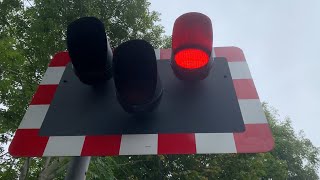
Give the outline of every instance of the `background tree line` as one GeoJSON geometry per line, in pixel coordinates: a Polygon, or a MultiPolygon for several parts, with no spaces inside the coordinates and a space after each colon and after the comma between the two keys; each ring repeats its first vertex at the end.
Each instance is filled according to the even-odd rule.
{"type": "MultiPolygon", "coordinates": [[[[51,58],[56,52],[66,50],[66,28],[68,24],[79,17],[88,16],[95,16],[104,22],[112,48],[123,42],[132,39],[144,39],[151,43],[155,48],[164,47],[170,47],[170,37],[164,36],[164,29],[160,24],[159,13],[149,10],[150,3],[146,0],[92,0],[88,1],[74,0],[0,0],[0,105],[0,144],[0,179],[8,180],[17,178],[24,179],[63,179],[70,159],[66,157],[44,158],[12,158],[6,151],[7,144],[11,139],[23,116],[30,100],[51,58]]],[[[290,119],[280,120],[276,111],[265,104],[264,109],[273,132],[276,144],[275,148],[272,152],[257,154],[229,154],[207,155],[175,155],[141,156],[101,157],[92,158],[88,174],[88,179],[269,179],[319,179],[317,172],[319,165],[319,148],[315,147],[309,139],[305,138],[303,132],[296,133],[292,127],[290,119]]]]}

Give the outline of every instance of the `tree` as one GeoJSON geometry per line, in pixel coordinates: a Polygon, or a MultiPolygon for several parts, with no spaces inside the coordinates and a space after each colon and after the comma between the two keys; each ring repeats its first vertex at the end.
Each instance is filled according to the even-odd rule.
{"type": "Polygon", "coordinates": [[[132,1],[128,0],[123,1],[115,0],[69,1],[33,0],[0,0],[0,57],[1,61],[0,68],[0,106],[1,160],[1,172],[0,179],[15,179],[19,175],[27,173],[29,179],[35,179],[39,177],[41,179],[52,179],[52,175],[59,177],[64,171],[68,161],[64,158],[54,158],[40,159],[36,158],[26,159],[12,159],[5,153],[4,146],[11,139],[13,134],[26,110],[29,102],[45,70],[50,59],[56,52],[66,50],[66,33],[67,25],[74,20],[80,17],[87,16],[94,16],[102,20],[105,25],[111,46],[115,47],[126,40],[133,39],[144,39],[148,41],[156,48],[160,46],[162,42],[163,26],[154,24],[159,20],[159,13],[148,10],[150,3],[145,0],[132,1]],[[20,167],[27,167],[22,169],[20,174],[20,167]]]}
{"type": "Polygon", "coordinates": [[[162,48],[164,49],[171,48],[172,40],[172,36],[164,36],[163,39],[161,47],[162,48]]]}
{"type": "MultiPolygon", "coordinates": [[[[17,127],[44,72],[51,57],[58,51],[66,50],[65,39],[65,31],[68,23],[82,16],[95,16],[101,19],[104,23],[113,47],[127,40],[141,38],[151,42],[155,48],[162,47],[168,49],[171,45],[171,38],[163,35],[163,27],[155,24],[159,19],[159,14],[148,10],[150,4],[145,0],[132,1],[128,0],[121,1],[117,0],[65,1],[61,2],[46,0],[23,1],[19,0],[0,0],[0,104],[5,105],[0,107],[0,173],[0,179],[14,179],[18,177],[32,179],[63,179],[70,158],[23,158],[15,159],[7,155],[4,145],[11,140],[13,132],[17,127]]],[[[319,166],[319,150],[308,139],[304,137],[303,132],[296,134],[293,129],[289,119],[280,120],[275,110],[265,105],[265,112],[274,134],[276,145],[274,150],[268,153],[254,154],[196,155],[124,156],[118,157],[92,158],[87,179],[232,179],[320,179],[316,173],[319,166]]]]}
{"type": "Polygon", "coordinates": [[[287,118],[283,121],[279,121],[277,112],[276,110],[265,105],[265,113],[272,129],[273,135],[275,139],[276,148],[270,153],[274,156],[285,161],[287,165],[288,175],[288,179],[319,179],[319,176],[317,175],[317,171],[319,168],[320,159],[319,157],[320,151],[319,147],[315,147],[310,140],[306,138],[303,131],[301,131],[297,134],[295,133],[291,123],[291,119],[287,118]]]}

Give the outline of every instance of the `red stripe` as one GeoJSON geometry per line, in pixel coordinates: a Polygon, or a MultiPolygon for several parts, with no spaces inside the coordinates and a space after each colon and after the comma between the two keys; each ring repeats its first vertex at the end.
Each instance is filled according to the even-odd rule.
{"type": "Polygon", "coordinates": [[[259,97],[258,95],[252,79],[234,79],[233,82],[237,97],[239,98],[237,99],[259,99],[259,97]]]}
{"type": "Polygon", "coordinates": [[[121,135],[106,135],[104,136],[86,136],[81,154],[81,156],[106,156],[119,155],[120,146],[121,140],[121,135]]]}
{"type": "Polygon", "coordinates": [[[196,147],[195,138],[195,134],[193,133],[189,133],[191,134],[159,134],[158,137],[158,154],[192,154],[196,153],[196,147]]]}
{"type": "Polygon", "coordinates": [[[56,90],[58,86],[59,85],[39,85],[37,90],[33,97],[32,101],[31,101],[30,105],[50,104],[54,97],[56,90]]]}
{"type": "Polygon", "coordinates": [[[65,66],[70,62],[70,58],[68,52],[59,52],[55,54],[49,65],[49,67],[54,67],[65,66]]]}
{"type": "Polygon", "coordinates": [[[171,49],[160,49],[160,59],[171,59],[171,49]]]}
{"type": "Polygon", "coordinates": [[[228,62],[232,62],[245,61],[245,57],[243,52],[240,48],[236,47],[215,47],[214,49],[216,58],[217,57],[224,57],[226,58],[228,62]]]}
{"type": "Polygon", "coordinates": [[[246,128],[245,132],[241,133],[234,133],[234,137],[237,150],[238,153],[249,153],[266,152],[271,151],[274,147],[274,142],[271,131],[268,124],[246,124],[245,127],[246,128]]]}
{"type": "Polygon", "coordinates": [[[23,157],[40,157],[42,156],[47,144],[49,137],[47,136],[39,136],[39,130],[41,129],[17,129],[17,130],[9,148],[9,152],[12,156],[23,157]]]}

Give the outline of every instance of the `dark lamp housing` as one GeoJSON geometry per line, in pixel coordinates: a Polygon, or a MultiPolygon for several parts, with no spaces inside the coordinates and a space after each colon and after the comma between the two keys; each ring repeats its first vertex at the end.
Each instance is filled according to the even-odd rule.
{"type": "Polygon", "coordinates": [[[112,52],[106,36],[105,29],[103,23],[98,19],[94,17],[84,17],[74,21],[68,25],[67,32],[67,45],[72,64],[74,69],[75,73],[82,82],[89,85],[94,85],[99,84],[104,82],[112,77],[112,52]]]}
{"type": "Polygon", "coordinates": [[[113,62],[114,74],[113,73],[116,90],[117,97],[119,102],[125,111],[131,113],[135,113],[148,112],[153,110],[159,104],[163,91],[158,73],[157,66],[157,62],[154,50],[151,44],[143,40],[130,40],[120,45],[115,49],[113,62]]]}

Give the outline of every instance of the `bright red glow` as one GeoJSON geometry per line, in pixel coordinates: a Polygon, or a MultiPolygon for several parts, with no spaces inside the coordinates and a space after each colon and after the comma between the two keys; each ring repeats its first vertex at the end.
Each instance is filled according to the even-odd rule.
{"type": "Polygon", "coordinates": [[[200,68],[204,66],[208,63],[209,59],[209,55],[205,52],[201,50],[197,49],[193,49],[189,48],[191,49],[186,49],[182,50],[175,54],[175,61],[177,65],[183,68],[190,69],[195,69],[200,68]]]}
{"type": "Polygon", "coordinates": [[[172,36],[172,48],[173,52],[175,52],[179,49],[185,47],[185,48],[190,47],[198,47],[205,50],[210,53],[211,53],[213,44],[213,33],[212,24],[210,18],[203,14],[194,12],[190,12],[192,13],[187,13],[182,15],[178,18],[176,20],[174,24],[172,36]]]}

